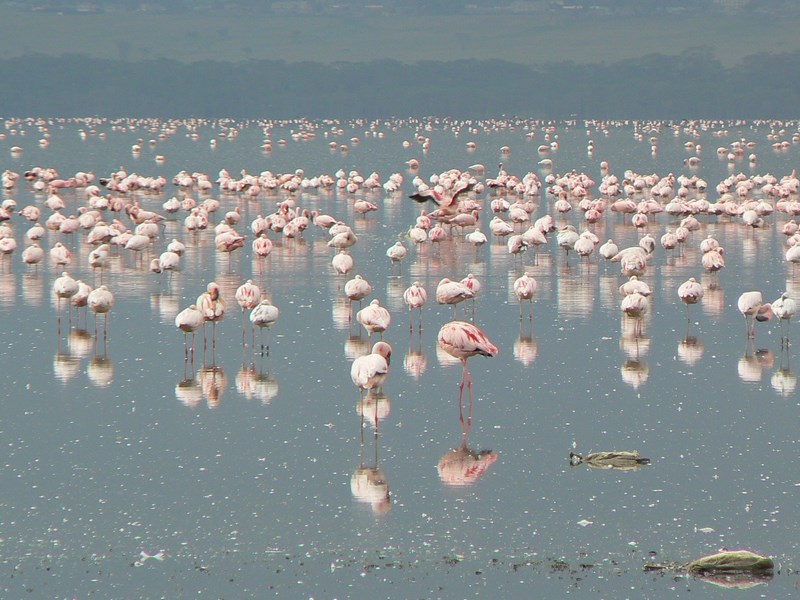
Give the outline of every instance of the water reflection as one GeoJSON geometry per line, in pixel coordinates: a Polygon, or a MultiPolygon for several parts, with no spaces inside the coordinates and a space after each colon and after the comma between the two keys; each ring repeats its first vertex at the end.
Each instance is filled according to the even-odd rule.
{"type": "Polygon", "coordinates": [[[268,405],[279,393],[279,384],[269,370],[265,371],[262,364],[258,369],[255,364],[245,365],[244,363],[235,376],[235,384],[238,392],[248,400],[258,400],[264,405],[268,405]]]}
{"type": "Polygon", "coordinates": [[[529,320],[522,320],[520,323],[518,336],[513,347],[514,358],[526,367],[530,367],[536,359],[538,352],[538,345],[533,333],[533,323],[529,320]]]}
{"type": "Polygon", "coordinates": [[[376,434],[377,434],[380,422],[384,421],[389,415],[391,411],[391,402],[384,392],[378,388],[371,388],[364,397],[360,397],[356,404],[356,408],[357,412],[361,418],[362,429],[366,421],[373,425],[376,434]]]}
{"type": "Polygon", "coordinates": [[[228,382],[222,366],[204,366],[197,371],[196,378],[202,392],[202,396],[206,401],[208,408],[214,408],[218,407],[222,396],[227,387],[228,382]]]}
{"type": "Polygon", "coordinates": [[[704,353],[704,344],[696,337],[687,335],[679,343],[677,352],[679,360],[692,368],[702,357],[704,353]]]}
{"type": "Polygon", "coordinates": [[[459,446],[447,451],[439,460],[437,464],[437,470],[440,480],[447,486],[468,486],[473,484],[498,460],[498,454],[491,450],[485,449],[481,450],[468,447],[468,438],[472,425],[471,410],[470,406],[470,416],[466,421],[460,409],[460,423],[462,431],[461,440],[459,446]]]}
{"type": "Polygon", "coordinates": [[[427,358],[422,347],[421,331],[416,334],[413,331],[410,336],[409,347],[404,357],[404,361],[403,366],[406,373],[418,381],[427,369],[427,358]],[[416,339],[416,348],[415,345],[415,337],[416,339]]]}
{"type": "Polygon", "coordinates": [[[760,382],[765,368],[771,369],[774,364],[774,353],[768,349],[755,349],[753,340],[749,339],[746,344],[745,352],[739,360],[737,366],[738,373],[741,380],[746,383],[756,383],[760,382]]]}
{"type": "Polygon", "coordinates": [[[387,477],[379,464],[379,437],[376,432],[371,438],[373,447],[373,453],[370,460],[366,459],[365,438],[363,431],[363,414],[362,421],[359,465],[351,475],[350,484],[351,494],[355,500],[369,505],[374,512],[380,514],[388,512],[391,508],[391,502],[387,477]]]}

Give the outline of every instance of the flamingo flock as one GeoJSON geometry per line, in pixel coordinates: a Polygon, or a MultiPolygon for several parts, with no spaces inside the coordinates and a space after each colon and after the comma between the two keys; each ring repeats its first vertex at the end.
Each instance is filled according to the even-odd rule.
{"type": "MultiPolygon", "coordinates": [[[[271,331],[280,313],[269,299],[269,278],[289,252],[308,252],[308,244],[328,261],[338,300],[346,306],[346,322],[353,338],[352,320],[362,327],[367,336],[391,337],[395,298],[408,306],[410,333],[417,312],[417,332],[422,336],[422,313],[427,301],[426,287],[435,290],[436,304],[452,307],[451,325],[443,326],[437,344],[464,364],[461,389],[472,386],[465,359],[475,354],[494,356],[500,350],[487,340],[493,323],[476,324],[482,302],[480,278],[461,261],[460,247],[468,248],[472,257],[489,255],[500,264],[500,251],[510,259],[508,291],[519,307],[519,322],[524,320],[523,302],[529,302],[528,322],[547,317],[532,309],[548,265],[559,262],[575,280],[588,280],[601,270],[621,278],[615,294],[624,322],[633,322],[632,337],[642,342],[645,324],[665,301],[684,303],[688,328],[691,324],[690,305],[712,303],[722,287],[728,252],[715,238],[715,223],[741,228],[744,238],[755,240],[767,230],[780,231],[785,240],[781,256],[792,280],[800,255],[800,235],[795,217],[800,214],[800,179],[794,171],[783,175],[731,173],[715,184],[700,177],[699,144],[688,147],[683,173],[643,173],[602,164],[596,174],[573,169],[554,172],[558,148],[554,125],[539,125],[546,143],[535,150],[543,157],[536,170],[516,174],[505,161],[494,170],[477,163],[424,174],[431,140],[422,133],[415,137],[423,158],[408,160],[388,176],[343,168],[335,173],[308,173],[302,167],[280,172],[222,168],[216,176],[185,168],[171,176],[131,172],[122,167],[100,176],[86,170],[64,178],[53,168],[32,165],[21,172],[6,169],[2,176],[3,201],[0,216],[0,252],[8,262],[19,252],[24,268],[36,271],[42,263],[63,274],[52,285],[60,322],[63,301],[69,308],[86,306],[104,320],[103,337],[108,337],[108,318],[121,291],[104,278],[111,265],[122,262],[133,272],[153,272],[161,289],[173,287],[176,273],[189,269],[207,270],[191,256],[207,240],[221,264],[241,276],[227,295],[209,271],[204,290],[179,290],[188,300],[174,314],[174,326],[185,335],[184,360],[194,362],[194,335],[203,328],[205,354],[210,341],[213,364],[228,301],[236,301],[242,311],[242,347],[248,346],[247,321],[251,326],[250,349],[256,350],[255,329],[271,331]],[[403,281],[403,264],[414,263],[410,286],[369,300],[382,281],[366,281],[371,266],[363,257],[383,253],[388,278],[403,281]],[[386,221],[395,242],[375,252],[374,220],[397,205],[414,217],[386,221]],[[695,274],[672,291],[654,288],[653,277],[659,268],[680,264],[695,274]],[[37,200],[19,208],[14,199],[25,186],[37,200]],[[252,273],[241,273],[237,257],[247,252],[253,257],[252,273]],[[79,283],[68,274],[88,267],[90,275],[79,283]],[[426,260],[440,266],[429,275],[417,266],[426,260]]],[[[738,307],[746,322],[745,339],[755,338],[755,324],[775,316],[780,322],[782,347],[788,348],[795,306],[792,290],[774,288],[775,302],[763,302],[761,292],[743,292],[738,307]]],[[[639,124],[634,131],[637,139],[655,138],[656,124],[639,124]]],[[[587,135],[605,135],[612,124],[587,123],[587,135]]],[[[265,128],[262,150],[273,149],[270,128],[265,128]]],[[[697,124],[687,123],[678,134],[695,136],[697,124]]],[[[729,148],[735,162],[744,143],[729,148]]],[[[565,293],[563,302],[578,301],[581,295],[565,293]]],[[[259,355],[269,354],[270,344],[260,343],[259,355]]],[[[136,143],[134,153],[141,155],[146,144],[136,143]]],[[[356,383],[361,392],[375,388],[356,383]]],[[[343,143],[329,148],[344,153],[343,143]]]]}

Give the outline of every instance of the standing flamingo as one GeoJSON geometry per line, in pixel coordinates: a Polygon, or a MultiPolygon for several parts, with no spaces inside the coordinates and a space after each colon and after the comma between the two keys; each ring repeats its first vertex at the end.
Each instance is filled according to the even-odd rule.
{"type": "Polygon", "coordinates": [[[195,306],[202,312],[204,319],[204,355],[207,344],[205,332],[205,323],[212,322],[212,350],[215,351],[216,343],[216,323],[224,318],[226,305],[220,294],[220,289],[217,283],[212,281],[207,286],[207,290],[202,293],[197,299],[195,306]]]}
{"type": "Polygon", "coordinates": [[[772,306],[768,303],[763,303],[761,291],[749,291],[741,294],[738,300],[737,305],[739,310],[745,318],[746,328],[746,338],[755,338],[755,321],[761,322],[770,320],[772,316],[772,306]]]}
{"type": "Polygon", "coordinates": [[[437,341],[440,348],[452,356],[459,359],[463,366],[462,378],[459,387],[460,391],[459,398],[459,407],[462,425],[464,424],[463,415],[463,389],[466,382],[469,391],[470,401],[468,422],[471,423],[473,401],[472,382],[467,366],[467,358],[477,355],[482,355],[488,357],[493,357],[498,353],[498,349],[488,338],[485,333],[472,323],[456,320],[444,324],[438,333],[437,341]]]}
{"type": "Polygon", "coordinates": [[[791,317],[792,318],[796,311],[797,307],[795,300],[789,297],[788,292],[784,292],[779,299],[776,300],[771,304],[773,313],[780,320],[782,337],[781,335],[781,346],[784,347],[784,345],[788,347],[789,338],[787,330],[786,335],[783,335],[785,321],[790,326],[791,317]]]}
{"type": "Polygon", "coordinates": [[[369,305],[358,312],[355,319],[366,329],[370,336],[374,333],[378,333],[382,336],[383,332],[388,328],[391,322],[391,316],[388,310],[381,306],[378,299],[373,299],[369,305]]]}
{"type": "Polygon", "coordinates": [[[436,293],[436,297],[437,303],[453,305],[455,316],[456,304],[457,304],[469,298],[473,298],[475,293],[463,283],[453,281],[448,278],[443,278],[437,286],[436,293]]]}
{"type": "Polygon", "coordinates": [[[95,314],[95,338],[97,338],[97,315],[101,313],[104,317],[104,339],[107,339],[107,322],[109,313],[114,304],[114,296],[106,285],[102,285],[91,291],[88,296],[88,306],[95,314]]]}
{"type": "Polygon", "coordinates": [[[410,331],[413,331],[413,310],[418,308],[420,314],[418,327],[421,332],[422,326],[422,308],[427,300],[427,291],[421,286],[419,281],[414,281],[412,285],[405,290],[403,294],[403,299],[405,303],[409,308],[410,314],[412,318],[410,320],[410,331]]]}
{"type": "Polygon", "coordinates": [[[685,304],[686,308],[687,322],[690,322],[689,307],[690,305],[695,304],[702,299],[704,292],[702,285],[693,277],[692,277],[680,285],[678,289],[678,294],[682,302],[685,304]]]}
{"type": "Polygon", "coordinates": [[[238,287],[235,293],[235,298],[241,309],[242,315],[242,345],[245,346],[245,310],[250,310],[257,306],[260,300],[261,292],[259,288],[252,280],[248,279],[245,283],[238,287]]]}
{"type": "Polygon", "coordinates": [[[188,333],[192,334],[191,356],[193,362],[194,354],[194,343],[196,331],[204,324],[204,318],[203,314],[194,303],[187,308],[178,313],[175,319],[175,326],[184,333],[185,341],[185,360],[189,359],[188,333]]]}
{"type": "Polygon", "coordinates": [[[333,257],[331,263],[337,274],[345,275],[353,268],[354,262],[353,257],[347,253],[346,249],[340,249],[338,253],[333,257]]]}
{"type": "Polygon", "coordinates": [[[55,280],[53,284],[53,291],[57,298],[58,321],[60,326],[60,308],[62,299],[68,299],[69,315],[69,319],[71,323],[71,304],[69,301],[78,291],[79,287],[78,283],[66,272],[62,272],[62,275],[55,280]]]}
{"type": "MultiPolygon", "coordinates": [[[[360,394],[363,396],[364,391],[375,389],[380,390],[387,376],[391,357],[392,349],[388,343],[380,341],[373,345],[371,353],[360,357],[356,358],[351,367],[351,378],[354,384],[359,390],[360,394]]],[[[375,427],[377,432],[378,422],[378,412],[376,409],[375,414],[375,427]]]]}
{"type": "MultiPolygon", "coordinates": [[[[259,327],[261,342],[261,355],[264,356],[263,331],[265,327],[268,331],[268,335],[272,326],[277,320],[279,316],[279,309],[270,303],[269,299],[263,298],[258,305],[254,307],[250,314],[250,320],[253,325],[259,327]]],[[[267,356],[269,353],[269,338],[266,348],[267,356]]]]}
{"type": "Polygon", "coordinates": [[[532,320],[532,299],[536,292],[538,287],[538,283],[532,275],[531,273],[527,272],[524,275],[514,281],[513,286],[513,290],[519,301],[520,316],[518,317],[522,320],[523,313],[522,308],[522,304],[525,299],[530,302],[529,312],[529,320],[532,320]]]}

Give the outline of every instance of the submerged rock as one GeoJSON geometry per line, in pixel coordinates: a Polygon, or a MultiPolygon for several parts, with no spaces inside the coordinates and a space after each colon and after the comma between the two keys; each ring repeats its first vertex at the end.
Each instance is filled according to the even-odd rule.
{"type": "Polygon", "coordinates": [[[593,468],[626,470],[633,469],[638,469],[643,465],[650,464],[650,459],[641,456],[638,451],[603,451],[599,452],[592,452],[584,456],[576,453],[570,452],[570,466],[575,466],[581,464],[586,464],[593,468]]]}

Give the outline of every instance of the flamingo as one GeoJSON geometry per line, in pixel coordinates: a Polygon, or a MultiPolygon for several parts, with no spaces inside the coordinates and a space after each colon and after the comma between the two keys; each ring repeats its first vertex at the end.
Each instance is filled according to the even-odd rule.
{"type": "Polygon", "coordinates": [[[348,254],[345,249],[340,249],[338,253],[333,257],[331,263],[337,274],[345,275],[354,267],[354,261],[352,256],[348,254]]]}
{"type": "Polygon", "coordinates": [[[797,307],[795,300],[789,297],[788,292],[784,292],[779,299],[776,300],[771,304],[774,315],[780,320],[782,336],[781,337],[781,344],[783,348],[784,345],[788,346],[788,332],[784,337],[783,333],[784,327],[784,322],[790,325],[791,318],[792,318],[796,311],[797,307]]]}
{"type": "Polygon", "coordinates": [[[386,254],[392,262],[392,270],[395,264],[400,264],[402,260],[406,257],[407,251],[406,247],[399,241],[394,244],[394,245],[387,249],[386,254]]]}
{"type": "Polygon", "coordinates": [[[388,328],[391,322],[391,316],[388,310],[381,306],[378,299],[373,299],[369,305],[358,312],[355,319],[366,329],[370,336],[374,333],[378,333],[382,336],[383,332],[388,328]]]}
{"type": "Polygon", "coordinates": [[[528,300],[530,304],[529,311],[529,320],[532,320],[532,299],[536,292],[539,285],[530,272],[525,272],[525,274],[513,282],[513,290],[519,301],[520,315],[520,320],[522,320],[522,304],[524,300],[528,300]]]}
{"type": "Polygon", "coordinates": [[[755,338],[755,321],[761,322],[770,320],[772,316],[772,306],[768,303],[763,303],[762,295],[760,291],[749,291],[741,294],[737,302],[738,309],[745,318],[746,328],[746,338],[755,338]]]}
{"type": "Polygon", "coordinates": [[[242,333],[242,342],[244,347],[245,337],[245,310],[250,310],[256,307],[260,300],[261,292],[258,286],[250,278],[244,283],[238,287],[235,293],[235,298],[241,309],[243,326],[242,333]]]}
{"type": "Polygon", "coordinates": [[[437,286],[436,293],[436,297],[437,303],[453,305],[455,314],[456,305],[461,302],[469,298],[474,298],[474,292],[463,283],[453,281],[448,278],[443,278],[437,286]]]}
{"type": "Polygon", "coordinates": [[[689,310],[689,306],[696,303],[702,299],[704,292],[702,285],[693,277],[692,277],[680,285],[678,289],[678,295],[686,307],[687,321],[690,321],[689,310]]]}
{"type": "Polygon", "coordinates": [[[215,350],[216,344],[216,323],[224,318],[226,305],[220,294],[220,289],[217,283],[212,281],[207,285],[207,289],[198,296],[195,304],[198,309],[203,314],[204,322],[204,354],[206,348],[205,323],[212,322],[212,349],[215,350]]]}
{"type": "Polygon", "coordinates": [[[372,287],[367,280],[363,278],[359,273],[354,278],[346,282],[344,288],[345,294],[352,304],[353,301],[358,301],[360,306],[362,300],[372,293],[372,287]]]}
{"type": "Polygon", "coordinates": [[[422,308],[427,300],[427,292],[421,285],[419,281],[414,281],[413,284],[406,289],[403,294],[403,299],[405,303],[409,308],[412,319],[410,319],[410,331],[413,330],[413,309],[419,309],[420,314],[418,327],[421,332],[422,326],[422,308]]]}
{"type": "MultiPolygon", "coordinates": [[[[279,317],[279,309],[273,305],[265,298],[260,301],[258,305],[254,307],[250,314],[250,320],[253,325],[259,327],[261,338],[263,335],[263,329],[265,328],[269,331],[279,317]]],[[[261,348],[261,355],[264,356],[264,345],[262,339],[261,348]]],[[[266,352],[269,354],[269,338],[266,352]]]]}
{"type": "Polygon", "coordinates": [[[97,314],[104,314],[104,340],[107,336],[107,321],[109,313],[114,304],[114,296],[105,284],[91,291],[88,296],[88,306],[95,314],[95,338],[97,338],[97,314]]]}
{"type": "MultiPolygon", "coordinates": [[[[392,352],[391,346],[387,342],[379,341],[372,348],[369,354],[356,358],[351,367],[351,378],[354,384],[359,390],[362,397],[365,390],[380,390],[387,376],[392,352]]],[[[378,411],[375,410],[375,426],[377,432],[378,422],[378,411]]]]}
{"type": "MultiPolygon", "coordinates": [[[[71,299],[78,291],[79,287],[77,281],[75,280],[65,271],[62,275],[55,280],[52,288],[57,298],[57,308],[59,315],[59,325],[60,323],[60,311],[61,299],[71,299]]],[[[71,305],[68,301],[69,311],[69,317],[71,322],[71,305]]]]}
{"type": "Polygon", "coordinates": [[[188,333],[192,334],[191,356],[194,357],[194,341],[196,332],[204,323],[204,318],[203,314],[194,303],[187,308],[178,313],[175,319],[175,326],[184,333],[185,341],[185,360],[189,359],[188,333]]]}
{"type": "Polygon", "coordinates": [[[472,388],[472,381],[467,366],[467,359],[476,355],[492,357],[498,353],[498,348],[493,344],[482,330],[472,323],[455,320],[442,325],[437,337],[437,343],[442,350],[461,361],[463,366],[462,378],[460,383],[459,406],[462,425],[464,424],[463,415],[463,389],[466,382],[470,397],[469,415],[468,422],[471,422],[473,401],[472,388]]]}

